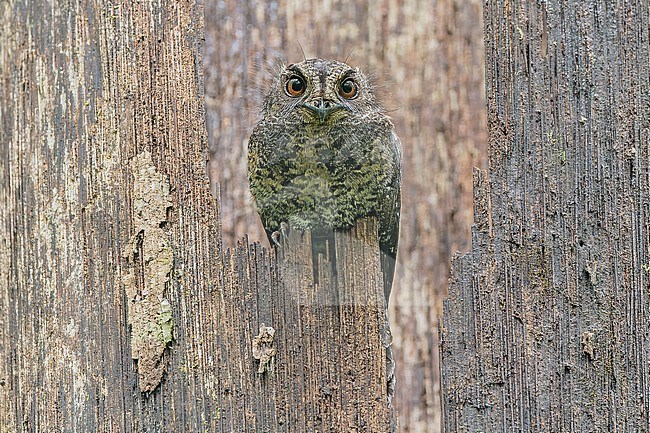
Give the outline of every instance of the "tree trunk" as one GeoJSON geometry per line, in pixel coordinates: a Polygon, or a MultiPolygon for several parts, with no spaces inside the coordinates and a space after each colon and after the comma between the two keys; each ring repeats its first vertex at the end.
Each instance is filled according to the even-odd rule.
{"type": "Polygon", "coordinates": [[[649,363],[650,355],[649,289],[650,237],[650,33],[650,10],[646,1],[616,3],[600,1],[578,2],[487,2],[485,20],[490,173],[475,172],[475,221],[471,253],[455,258],[449,298],[445,303],[441,354],[445,432],[485,431],[489,432],[650,431],[649,363]]]}
{"type": "Polygon", "coordinates": [[[360,221],[351,232],[337,232],[328,257],[317,257],[318,269],[313,268],[310,234],[292,231],[275,264],[259,244],[250,245],[240,242],[236,249],[226,251],[223,287],[225,313],[222,320],[230,326],[220,326],[218,339],[223,347],[218,375],[222,385],[221,407],[229,403],[229,413],[222,412],[223,421],[219,432],[341,432],[354,431],[371,433],[397,431],[394,412],[387,404],[386,358],[382,338],[387,326],[376,221],[360,221]],[[313,279],[315,270],[318,276],[317,283],[313,279]],[[336,269],[332,266],[336,254],[336,269]]]}
{"type": "Polygon", "coordinates": [[[483,36],[481,30],[481,0],[420,0],[405,2],[392,0],[335,2],[319,0],[283,0],[276,2],[227,1],[206,3],[206,101],[208,134],[210,143],[212,179],[219,181],[222,200],[224,245],[232,245],[246,233],[254,240],[267,242],[249,193],[246,175],[246,142],[260,111],[259,106],[276,56],[290,63],[302,60],[302,48],[307,57],[334,57],[370,72],[380,83],[380,94],[393,119],[404,148],[403,201],[399,256],[390,309],[396,362],[396,395],[393,402],[399,413],[401,431],[408,433],[429,433],[439,431],[440,401],[437,330],[436,325],[443,298],[446,294],[450,260],[454,251],[467,249],[472,210],[471,167],[485,165],[486,122],[485,116],[483,36]]]}
{"type": "Polygon", "coordinates": [[[0,249],[0,425],[3,431],[212,432],[395,431],[393,411],[387,406],[385,343],[381,338],[386,322],[375,221],[362,221],[349,233],[337,233],[331,250],[336,252],[337,272],[328,272],[327,258],[319,257],[319,284],[316,288],[309,249],[309,234],[292,233],[277,267],[260,246],[244,243],[222,255],[218,203],[210,193],[205,168],[205,137],[202,78],[202,9],[191,2],[106,4],[92,1],[85,4],[53,5],[43,2],[3,2],[0,11],[6,25],[0,35],[1,142],[0,249]],[[320,302],[324,293],[336,302],[320,302]]]}
{"type": "Polygon", "coordinates": [[[201,431],[218,423],[218,386],[208,354],[214,353],[215,335],[208,332],[219,319],[213,302],[215,282],[219,282],[220,237],[216,202],[208,190],[203,149],[206,143],[203,114],[201,70],[202,10],[191,2],[170,4],[89,2],[67,4],[9,1],[0,6],[4,24],[0,39],[1,81],[0,173],[3,182],[0,203],[0,425],[8,431],[201,431]]]}

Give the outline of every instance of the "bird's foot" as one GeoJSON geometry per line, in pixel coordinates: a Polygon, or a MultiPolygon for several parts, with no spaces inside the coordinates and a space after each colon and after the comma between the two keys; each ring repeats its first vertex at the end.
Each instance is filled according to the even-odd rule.
{"type": "Polygon", "coordinates": [[[271,235],[272,242],[274,243],[277,248],[281,248],[280,240],[281,234],[279,231],[274,231],[271,235]]]}
{"type": "Polygon", "coordinates": [[[271,239],[277,248],[281,249],[287,246],[289,227],[285,221],[280,224],[280,231],[274,231],[271,235],[271,239]]]}

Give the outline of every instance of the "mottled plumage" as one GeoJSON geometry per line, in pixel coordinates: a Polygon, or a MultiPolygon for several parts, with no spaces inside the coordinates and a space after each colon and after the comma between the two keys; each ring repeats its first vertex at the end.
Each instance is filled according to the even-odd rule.
{"type": "Polygon", "coordinates": [[[368,216],[377,216],[379,223],[379,240],[382,253],[382,267],[386,300],[390,292],[394,270],[398,239],[400,202],[400,170],[401,164],[400,143],[390,119],[376,101],[371,83],[359,69],[337,61],[309,59],[302,62],[282,67],[264,100],[262,120],[255,127],[249,141],[248,168],[250,187],[264,226],[270,239],[272,234],[281,229],[281,223],[288,223],[289,227],[303,230],[342,229],[351,227],[356,220],[368,216]]]}

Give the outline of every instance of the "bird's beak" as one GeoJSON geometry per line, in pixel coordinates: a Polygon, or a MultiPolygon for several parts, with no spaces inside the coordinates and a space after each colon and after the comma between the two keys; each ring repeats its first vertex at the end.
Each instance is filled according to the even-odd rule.
{"type": "Polygon", "coordinates": [[[318,98],[305,102],[302,106],[307,109],[313,113],[318,116],[320,123],[324,122],[328,115],[334,112],[344,108],[343,106],[334,101],[329,100],[322,98],[318,98]]]}

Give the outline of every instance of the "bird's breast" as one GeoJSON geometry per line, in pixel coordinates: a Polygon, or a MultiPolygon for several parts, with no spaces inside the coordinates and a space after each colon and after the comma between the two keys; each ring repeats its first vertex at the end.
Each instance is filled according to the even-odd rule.
{"type": "Polygon", "coordinates": [[[387,187],[394,175],[390,138],[381,125],[365,124],[331,127],[313,126],[297,127],[291,127],[266,129],[264,136],[255,136],[254,149],[259,150],[259,158],[254,160],[251,186],[258,208],[268,222],[287,221],[294,227],[309,228],[322,226],[337,227],[347,227],[360,217],[377,214],[387,193],[387,187]]]}

